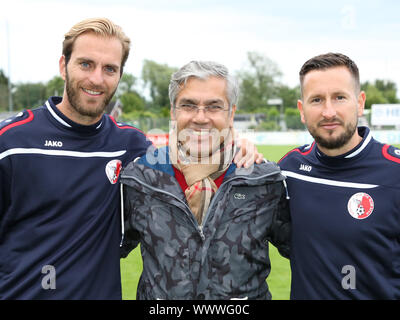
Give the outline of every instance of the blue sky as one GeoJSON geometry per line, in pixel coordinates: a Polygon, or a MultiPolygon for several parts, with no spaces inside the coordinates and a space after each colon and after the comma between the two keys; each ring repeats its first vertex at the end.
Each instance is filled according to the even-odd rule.
{"type": "Polygon", "coordinates": [[[64,33],[75,23],[87,17],[105,16],[122,26],[132,41],[131,55],[124,70],[139,77],[143,60],[148,59],[178,67],[192,60],[200,59],[213,60],[226,64],[233,72],[245,67],[247,51],[255,51],[264,54],[274,61],[283,73],[281,82],[293,86],[297,84],[297,74],[302,64],[312,56],[330,51],[348,54],[359,66],[362,81],[379,79],[389,79],[396,82],[400,92],[400,1],[349,0],[345,1],[286,1],[253,1],[211,1],[155,0],[151,1],[117,0],[26,1],[20,0],[6,1],[0,0],[0,68],[8,74],[6,24],[10,31],[10,74],[13,82],[26,82],[47,81],[58,74],[58,60],[61,54],[61,45],[64,33]]]}

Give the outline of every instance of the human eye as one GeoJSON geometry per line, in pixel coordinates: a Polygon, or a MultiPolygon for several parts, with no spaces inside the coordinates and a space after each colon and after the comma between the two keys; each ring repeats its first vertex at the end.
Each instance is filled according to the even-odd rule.
{"type": "Polygon", "coordinates": [[[210,106],[206,106],[205,109],[210,112],[215,113],[223,110],[224,108],[223,106],[219,105],[208,105],[210,106]]]}
{"type": "Polygon", "coordinates": [[[192,112],[197,110],[197,106],[193,104],[186,103],[182,103],[184,104],[179,105],[179,108],[184,111],[187,112],[192,112]]]}
{"type": "Polygon", "coordinates": [[[111,73],[116,73],[117,70],[116,69],[114,66],[106,66],[105,68],[106,72],[111,73]]]}
{"type": "Polygon", "coordinates": [[[310,102],[313,104],[317,104],[321,103],[322,99],[319,97],[314,97],[310,99],[310,102]]]}
{"type": "Polygon", "coordinates": [[[81,62],[80,65],[82,69],[89,69],[90,65],[88,62],[81,62]]]}
{"type": "Polygon", "coordinates": [[[346,98],[346,97],[342,95],[339,95],[335,98],[340,101],[344,101],[346,98]]]}

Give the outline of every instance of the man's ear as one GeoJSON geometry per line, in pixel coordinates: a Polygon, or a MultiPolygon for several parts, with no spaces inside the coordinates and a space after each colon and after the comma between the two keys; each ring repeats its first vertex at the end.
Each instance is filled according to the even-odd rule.
{"type": "Polygon", "coordinates": [[[170,116],[172,121],[175,121],[176,119],[175,114],[176,110],[175,109],[172,105],[171,103],[170,112],[170,116]]]}
{"type": "Polygon", "coordinates": [[[302,100],[298,100],[297,103],[297,107],[300,113],[301,118],[301,122],[304,124],[305,124],[305,121],[303,108],[303,104],[302,100]]]}
{"type": "Polygon", "coordinates": [[[229,123],[230,127],[233,127],[234,121],[234,117],[236,110],[237,106],[235,105],[233,105],[231,111],[230,120],[229,118],[229,123]]]}
{"type": "Polygon", "coordinates": [[[66,80],[66,60],[64,55],[63,54],[59,60],[59,71],[61,76],[64,81],[66,80]]]}
{"type": "Polygon", "coordinates": [[[363,114],[365,105],[366,98],[366,95],[364,91],[361,91],[358,97],[358,115],[360,118],[363,114]]]}

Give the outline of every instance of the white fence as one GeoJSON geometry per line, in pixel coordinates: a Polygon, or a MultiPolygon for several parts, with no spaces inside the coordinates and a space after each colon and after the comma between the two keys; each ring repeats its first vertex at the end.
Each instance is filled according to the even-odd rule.
{"type": "MultiPolygon", "coordinates": [[[[310,143],[314,140],[313,139],[310,134],[306,131],[280,132],[270,131],[272,132],[256,132],[244,131],[239,133],[241,137],[245,138],[251,141],[257,145],[294,145],[298,146],[310,143]]],[[[372,132],[373,138],[383,143],[390,144],[400,144],[400,130],[376,130],[372,132]]]]}
{"type": "Polygon", "coordinates": [[[400,126],[400,104],[373,104],[371,107],[371,125],[378,126],[382,126],[393,125],[400,126]]]}
{"type": "MultiPolygon", "coordinates": [[[[245,138],[257,145],[288,145],[299,146],[312,143],[313,139],[311,135],[306,131],[290,131],[285,132],[279,131],[257,132],[250,130],[236,130],[241,138],[245,138]]],[[[400,130],[372,130],[372,136],[377,140],[386,144],[400,144],[400,130]]],[[[168,144],[168,134],[161,131],[157,132],[147,134],[147,136],[156,146],[162,146],[168,144]]]]}

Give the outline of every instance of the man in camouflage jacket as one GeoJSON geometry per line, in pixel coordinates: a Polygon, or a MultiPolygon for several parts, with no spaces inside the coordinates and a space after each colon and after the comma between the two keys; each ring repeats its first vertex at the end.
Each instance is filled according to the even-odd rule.
{"type": "MultiPolygon", "coordinates": [[[[287,195],[283,177],[278,166],[270,161],[255,165],[249,169],[238,169],[230,157],[225,157],[214,174],[203,176],[194,183],[189,183],[191,174],[200,174],[204,167],[191,163],[184,165],[174,153],[182,150],[179,136],[170,135],[169,146],[151,151],[125,168],[121,175],[123,188],[125,236],[121,254],[125,256],[140,243],[143,262],[143,270],[138,286],[137,299],[271,299],[266,280],[271,268],[268,251],[268,242],[274,244],[283,256],[289,257],[290,223],[287,195]],[[202,203],[210,195],[210,201],[202,203]],[[197,195],[199,200],[193,201],[197,195]]],[[[230,81],[223,66],[212,63],[192,62],[173,75],[170,87],[171,106],[178,110],[171,110],[172,119],[177,121],[177,133],[182,129],[184,116],[189,115],[186,127],[200,141],[216,127],[221,133],[224,128],[232,125],[236,106],[228,97],[229,111],[229,122],[217,122],[227,116],[223,111],[226,96],[230,97],[229,91],[232,85],[224,85],[230,81]],[[222,101],[217,104],[219,97],[218,93],[207,94],[209,85],[213,89],[219,82],[223,84],[222,101]],[[179,82],[177,97],[172,94],[174,81],[179,82]],[[175,80],[183,70],[187,81],[175,80]],[[197,98],[204,106],[200,113],[199,106],[193,105],[197,98]],[[204,86],[197,96],[192,89],[204,86]],[[207,75],[197,76],[206,69],[207,75]]],[[[226,134],[223,141],[224,149],[234,144],[226,134]]]]}

